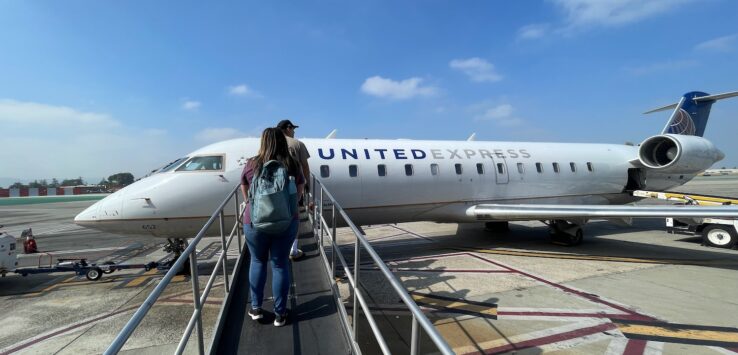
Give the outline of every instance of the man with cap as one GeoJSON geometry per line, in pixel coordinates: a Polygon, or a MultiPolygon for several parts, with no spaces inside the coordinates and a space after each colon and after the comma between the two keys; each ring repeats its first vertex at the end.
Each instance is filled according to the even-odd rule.
{"type": "MultiPolygon", "coordinates": [[[[289,152],[293,159],[299,162],[302,168],[303,174],[306,180],[305,188],[308,189],[308,182],[310,179],[310,172],[308,162],[310,155],[304,143],[294,138],[295,129],[299,127],[295,125],[289,120],[283,120],[278,123],[277,127],[283,132],[287,140],[289,152]]],[[[298,247],[298,241],[296,237],[290,253],[290,259],[295,260],[301,258],[304,253],[298,247]]]]}

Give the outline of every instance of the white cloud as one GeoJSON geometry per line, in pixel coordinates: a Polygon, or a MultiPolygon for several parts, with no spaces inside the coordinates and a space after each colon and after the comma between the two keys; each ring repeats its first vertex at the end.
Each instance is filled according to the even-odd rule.
{"type": "Polygon", "coordinates": [[[535,39],[541,38],[545,36],[549,30],[550,26],[549,24],[532,24],[521,27],[518,31],[518,38],[526,40],[535,39]]]}
{"type": "Polygon", "coordinates": [[[676,60],[672,61],[668,61],[650,64],[641,66],[633,67],[628,67],[624,68],[625,71],[633,75],[638,75],[636,76],[651,74],[659,72],[664,72],[681,70],[696,66],[698,62],[691,60],[676,60]]]}
{"type": "Polygon", "coordinates": [[[84,112],[71,108],[63,106],[56,106],[31,102],[24,102],[7,99],[0,99],[0,123],[15,123],[33,125],[52,125],[56,126],[63,125],[67,126],[72,125],[77,125],[110,128],[119,126],[121,124],[106,114],[84,112]]]}
{"type": "Polygon", "coordinates": [[[209,143],[221,141],[234,138],[242,137],[246,136],[246,134],[236,129],[232,128],[207,128],[202,130],[195,135],[195,139],[200,142],[209,143]]]}
{"type": "Polygon", "coordinates": [[[238,85],[232,86],[228,88],[228,93],[233,96],[254,97],[259,97],[263,96],[252,88],[245,84],[240,84],[238,85]]]}
{"type": "Polygon", "coordinates": [[[201,102],[193,100],[185,100],[182,104],[181,108],[185,110],[191,111],[195,111],[201,107],[201,102]]]}
{"type": "Polygon", "coordinates": [[[3,132],[3,145],[12,149],[0,149],[0,171],[3,176],[14,176],[25,180],[75,177],[79,176],[92,177],[108,176],[114,173],[129,171],[138,177],[192,150],[191,143],[173,139],[165,130],[153,128],[138,128],[130,126],[108,114],[84,111],[70,107],[3,99],[0,103],[0,126],[3,132]]]}
{"type": "Polygon", "coordinates": [[[669,12],[685,4],[697,1],[694,0],[558,0],[549,0],[563,13],[564,17],[558,24],[545,23],[531,24],[521,27],[518,31],[518,40],[525,40],[539,39],[548,35],[571,36],[595,27],[617,27],[637,22],[669,12]]]}
{"type": "Polygon", "coordinates": [[[568,31],[581,28],[593,26],[613,26],[622,25],[635,22],[667,12],[693,0],[651,0],[647,1],[639,0],[552,0],[554,4],[560,7],[566,14],[566,27],[563,31],[568,31]]]}
{"type": "Polygon", "coordinates": [[[695,46],[695,50],[705,50],[723,52],[727,52],[736,50],[736,46],[738,43],[738,34],[733,34],[712,39],[701,43],[695,46]]]}
{"type": "Polygon", "coordinates": [[[379,97],[399,100],[410,99],[416,97],[424,97],[433,96],[438,93],[438,89],[433,86],[422,86],[423,79],[415,77],[399,81],[396,81],[378,76],[373,76],[365,80],[361,87],[361,91],[368,95],[379,97]]]}
{"type": "Polygon", "coordinates": [[[501,80],[502,76],[495,71],[494,65],[483,59],[476,57],[465,59],[455,59],[450,62],[449,65],[452,69],[460,71],[467,75],[472,81],[479,82],[495,82],[501,80]]]}
{"type": "Polygon", "coordinates": [[[493,122],[498,125],[504,127],[508,127],[517,126],[523,123],[522,119],[518,118],[513,115],[514,109],[512,105],[506,103],[504,104],[493,105],[488,102],[484,102],[482,103],[471,106],[470,109],[474,114],[475,121],[486,121],[493,122]]]}

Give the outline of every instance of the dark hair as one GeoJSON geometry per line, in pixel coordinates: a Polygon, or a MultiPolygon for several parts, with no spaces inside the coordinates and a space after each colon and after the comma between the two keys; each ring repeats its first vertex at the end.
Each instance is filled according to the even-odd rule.
{"type": "Polygon", "coordinates": [[[300,171],[299,167],[299,163],[295,161],[289,153],[288,145],[285,136],[281,130],[277,128],[266,128],[263,132],[261,138],[261,145],[258,154],[252,158],[254,165],[255,163],[254,170],[258,175],[265,163],[271,160],[279,161],[287,167],[289,174],[295,176],[300,171]]]}

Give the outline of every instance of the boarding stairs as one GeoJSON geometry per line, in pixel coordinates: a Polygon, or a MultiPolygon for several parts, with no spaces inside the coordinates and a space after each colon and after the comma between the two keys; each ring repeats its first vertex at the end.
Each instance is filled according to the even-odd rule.
{"type": "MultiPolygon", "coordinates": [[[[271,326],[272,314],[265,311],[264,324],[252,320],[247,316],[249,290],[248,283],[249,255],[242,232],[239,186],[234,187],[178,259],[108,347],[104,354],[116,354],[124,349],[126,343],[190,256],[190,273],[197,276],[198,268],[196,254],[198,245],[212,226],[218,224],[222,251],[228,251],[235,239],[238,253],[234,263],[231,252],[222,252],[201,292],[200,277],[191,277],[194,310],[174,353],[223,354],[243,353],[254,354],[314,354],[409,353],[413,355],[426,352],[453,354],[453,350],[440,335],[399,281],[368,242],[364,234],[351,220],[319,178],[311,175],[313,193],[306,195],[306,199],[314,208],[304,211],[300,229],[300,245],[305,254],[300,261],[291,263],[293,279],[288,306],[291,312],[288,324],[280,328],[271,326]],[[367,257],[380,271],[383,278],[407,308],[412,320],[405,330],[393,326],[392,332],[405,331],[409,336],[409,342],[388,340],[388,330],[381,327],[364,295],[359,266],[367,263],[367,257]],[[224,295],[211,335],[205,338],[203,324],[203,305],[207,304],[211,291],[222,283],[224,295]],[[353,255],[343,255],[337,241],[337,229],[338,225],[347,227],[353,235],[353,255]],[[339,278],[348,279],[348,295],[340,293],[339,278]],[[225,220],[233,220],[233,226],[227,229],[225,220]]],[[[266,282],[263,310],[271,310],[270,279],[266,282]]]]}

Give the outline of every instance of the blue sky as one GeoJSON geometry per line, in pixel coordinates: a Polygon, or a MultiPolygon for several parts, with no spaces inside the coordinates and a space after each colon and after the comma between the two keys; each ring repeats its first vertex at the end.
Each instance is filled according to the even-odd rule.
{"type": "MultiPolygon", "coordinates": [[[[288,117],[299,125],[298,137],[321,137],[338,128],[340,138],[464,139],[476,131],[478,140],[604,142],[608,143],[637,142],[661,131],[669,113],[643,116],[645,110],[674,102],[684,93],[695,89],[717,94],[738,89],[738,2],[730,0],[633,0],[611,1],[604,0],[486,1],[407,1],[235,2],[147,1],[106,2],[86,1],[0,1],[0,124],[4,148],[0,153],[0,177],[24,179],[82,176],[92,180],[126,170],[139,175],[208,143],[227,138],[258,135],[262,129],[288,117]]],[[[738,98],[714,104],[706,136],[728,155],[719,166],[738,166],[738,98]]]]}

